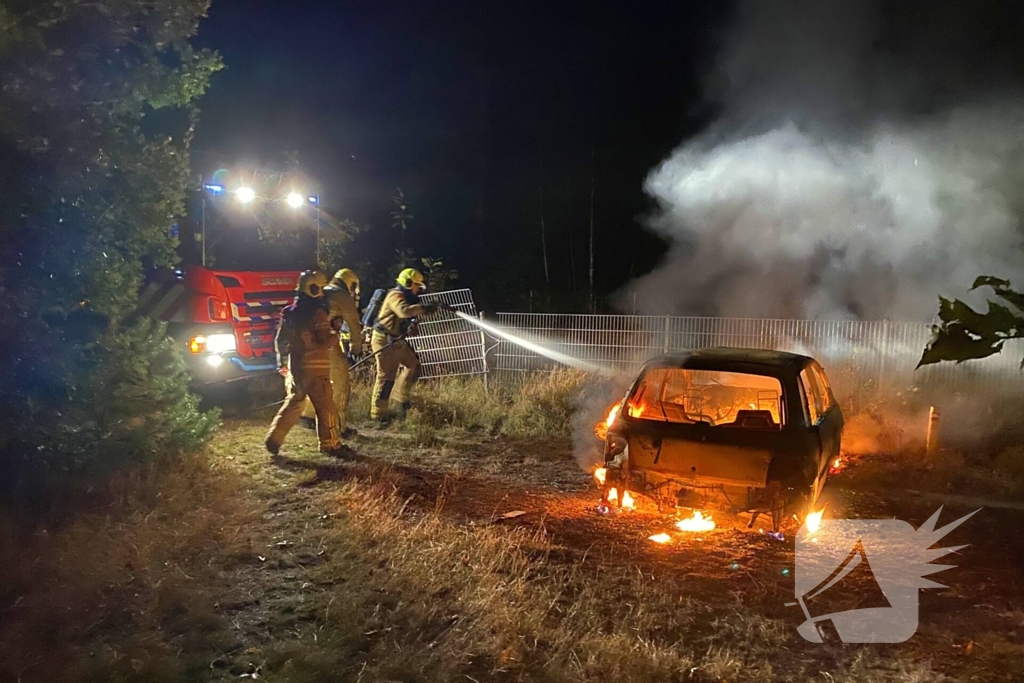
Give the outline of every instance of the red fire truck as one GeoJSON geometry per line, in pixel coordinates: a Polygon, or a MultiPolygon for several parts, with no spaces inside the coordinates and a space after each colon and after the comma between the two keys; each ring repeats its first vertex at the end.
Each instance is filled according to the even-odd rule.
{"type": "Polygon", "coordinates": [[[276,372],[274,338],[281,309],[294,300],[298,274],[294,271],[268,271],[258,272],[213,270],[199,266],[190,266],[182,269],[162,271],[154,276],[141,291],[137,314],[167,322],[169,335],[181,344],[195,382],[199,386],[240,380],[276,372]]]}

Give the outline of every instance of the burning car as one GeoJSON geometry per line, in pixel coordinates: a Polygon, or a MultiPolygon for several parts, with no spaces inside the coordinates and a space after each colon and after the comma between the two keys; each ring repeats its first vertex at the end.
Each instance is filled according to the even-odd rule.
{"type": "Polygon", "coordinates": [[[751,513],[750,527],[761,513],[770,513],[775,531],[788,515],[810,513],[826,481],[831,463],[839,454],[843,418],[822,366],[812,358],[790,353],[762,350],[714,348],[660,356],[645,363],[622,401],[611,409],[607,418],[594,432],[605,441],[602,488],[635,491],[662,505],[722,509],[751,513]]]}

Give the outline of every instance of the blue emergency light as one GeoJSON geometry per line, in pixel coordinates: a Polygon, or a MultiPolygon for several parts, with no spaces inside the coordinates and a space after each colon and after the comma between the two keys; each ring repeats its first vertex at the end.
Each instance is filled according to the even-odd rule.
{"type": "Polygon", "coordinates": [[[214,194],[221,194],[226,190],[222,185],[206,184],[204,188],[214,194]]]}

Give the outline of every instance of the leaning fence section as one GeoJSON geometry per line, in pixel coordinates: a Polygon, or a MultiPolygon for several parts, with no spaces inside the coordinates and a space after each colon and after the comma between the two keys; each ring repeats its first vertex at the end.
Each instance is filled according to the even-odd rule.
{"type": "MultiPolygon", "coordinates": [[[[419,356],[421,363],[421,376],[425,378],[480,375],[486,373],[485,352],[486,339],[478,327],[448,311],[440,311],[436,314],[424,317],[418,323],[416,334],[407,338],[419,356]]],[[[460,289],[421,295],[421,301],[442,303],[476,318],[477,313],[470,289],[460,289]]]]}
{"type": "MultiPolygon", "coordinates": [[[[1024,350],[1019,342],[1008,346],[1001,355],[960,365],[946,363],[916,368],[923,350],[931,337],[930,325],[885,321],[827,321],[661,316],[498,313],[497,322],[534,342],[607,368],[629,372],[651,357],[666,352],[713,347],[757,348],[794,352],[815,357],[827,367],[838,391],[849,392],[866,386],[891,391],[976,391],[982,388],[986,393],[1021,392],[1024,388],[1018,363],[1024,350]]],[[[496,370],[515,372],[550,369],[555,367],[551,360],[504,340],[498,345],[492,361],[496,370]]]]}

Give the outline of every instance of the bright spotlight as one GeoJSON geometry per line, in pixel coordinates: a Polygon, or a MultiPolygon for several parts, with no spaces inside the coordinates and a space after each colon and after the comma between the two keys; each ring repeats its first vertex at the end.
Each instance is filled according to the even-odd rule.
{"type": "Polygon", "coordinates": [[[236,199],[243,203],[249,203],[255,199],[255,193],[253,189],[248,187],[243,186],[235,190],[236,199]]]}
{"type": "Polygon", "coordinates": [[[298,208],[302,206],[304,202],[302,195],[292,192],[287,195],[286,201],[289,206],[293,208],[298,208]]]}

